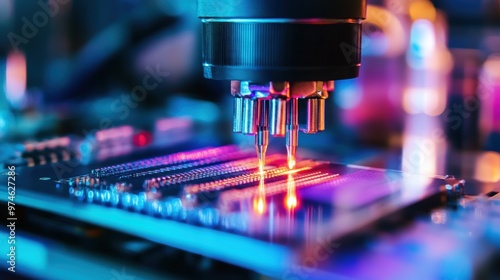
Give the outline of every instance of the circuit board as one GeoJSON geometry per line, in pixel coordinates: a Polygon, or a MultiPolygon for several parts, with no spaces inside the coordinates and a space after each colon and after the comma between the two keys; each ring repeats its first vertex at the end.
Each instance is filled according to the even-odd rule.
{"type": "Polygon", "coordinates": [[[18,163],[16,171],[22,187],[17,189],[16,203],[30,208],[144,238],[161,244],[188,251],[273,276],[278,276],[307,255],[319,242],[334,242],[361,231],[394,214],[403,213],[416,205],[421,209],[430,209],[441,205],[462,190],[464,181],[448,177],[430,178],[422,175],[406,174],[396,171],[349,166],[310,159],[299,160],[293,170],[288,168],[285,155],[273,152],[268,155],[264,172],[258,171],[254,149],[232,145],[190,148],[178,147],[165,151],[165,155],[158,155],[158,151],[138,155],[84,163],[81,156],[63,148],[47,145],[25,151],[21,157],[6,164],[18,163]],[[264,257],[253,259],[251,251],[264,257]]]}

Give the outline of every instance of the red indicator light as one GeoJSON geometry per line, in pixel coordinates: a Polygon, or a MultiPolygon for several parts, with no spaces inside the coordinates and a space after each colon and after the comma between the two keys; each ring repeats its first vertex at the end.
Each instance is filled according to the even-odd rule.
{"type": "Polygon", "coordinates": [[[144,131],[143,131],[136,133],[133,137],[133,144],[138,147],[143,147],[149,145],[152,141],[152,136],[150,132],[144,131]]]}

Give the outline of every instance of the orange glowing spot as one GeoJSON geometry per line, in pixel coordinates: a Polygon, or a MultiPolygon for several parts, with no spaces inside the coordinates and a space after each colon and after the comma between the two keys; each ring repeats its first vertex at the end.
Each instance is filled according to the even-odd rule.
{"type": "Polygon", "coordinates": [[[261,161],[259,161],[259,171],[262,175],[264,172],[264,163],[261,161]]]}
{"type": "Polygon", "coordinates": [[[285,205],[287,209],[291,210],[297,207],[298,201],[296,194],[296,186],[295,181],[292,175],[293,174],[289,174],[287,180],[287,193],[285,199],[285,205]]]}
{"type": "Polygon", "coordinates": [[[297,205],[297,197],[295,195],[291,195],[286,197],[286,205],[288,209],[292,209],[296,207],[297,205]]]}
{"type": "Polygon", "coordinates": [[[265,211],[265,202],[263,197],[259,197],[254,200],[254,210],[259,214],[263,214],[265,211]]]}
{"type": "Polygon", "coordinates": [[[436,19],[437,13],[435,8],[432,2],[426,0],[423,0],[419,1],[414,1],[410,4],[409,11],[409,12],[411,19],[415,20],[422,19],[426,19],[430,21],[434,21],[436,19]]]}
{"type": "Polygon", "coordinates": [[[288,165],[289,169],[294,169],[294,168],[296,164],[296,162],[294,158],[290,158],[288,161],[288,165]]]}
{"type": "Polygon", "coordinates": [[[265,197],[266,199],[266,193],[264,179],[265,179],[263,175],[261,175],[260,178],[259,185],[257,189],[257,196],[254,198],[253,203],[253,208],[255,212],[261,215],[265,212],[266,204],[265,197]]]}

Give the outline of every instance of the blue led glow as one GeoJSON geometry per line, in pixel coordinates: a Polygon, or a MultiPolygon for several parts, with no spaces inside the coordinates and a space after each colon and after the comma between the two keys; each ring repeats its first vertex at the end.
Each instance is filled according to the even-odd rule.
{"type": "Polygon", "coordinates": [[[334,95],[333,95],[336,105],[344,109],[351,109],[356,107],[360,103],[362,95],[362,90],[357,79],[351,80],[344,80],[336,82],[336,90],[334,95]]]}
{"type": "Polygon", "coordinates": [[[416,57],[421,58],[426,57],[432,53],[435,49],[436,44],[435,39],[435,33],[433,24],[427,20],[421,19],[415,21],[411,27],[410,38],[410,54],[416,57]]]}
{"type": "Polygon", "coordinates": [[[87,193],[87,200],[88,202],[92,202],[94,197],[94,192],[92,190],[88,190],[87,193]]]}

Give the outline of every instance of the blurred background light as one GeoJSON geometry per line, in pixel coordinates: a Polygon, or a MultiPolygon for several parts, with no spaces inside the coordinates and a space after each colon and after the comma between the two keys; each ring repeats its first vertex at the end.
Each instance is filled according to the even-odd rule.
{"type": "Polygon", "coordinates": [[[23,53],[19,52],[12,52],[7,56],[6,73],[6,83],[5,85],[6,97],[10,104],[15,108],[20,108],[25,101],[26,95],[27,69],[26,57],[23,53]]]}

